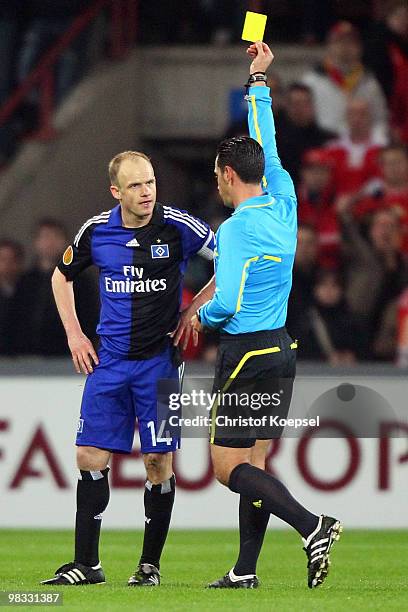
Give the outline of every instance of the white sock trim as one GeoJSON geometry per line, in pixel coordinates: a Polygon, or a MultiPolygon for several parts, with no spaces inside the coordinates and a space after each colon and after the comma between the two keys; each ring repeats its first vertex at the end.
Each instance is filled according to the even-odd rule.
{"type": "Polygon", "coordinates": [[[253,574],[245,575],[241,576],[237,576],[234,572],[234,568],[232,568],[229,572],[229,577],[232,582],[234,582],[241,581],[241,580],[254,578],[257,575],[253,574]]]}
{"type": "Polygon", "coordinates": [[[323,515],[321,515],[320,514],[319,519],[317,526],[313,532],[309,535],[307,539],[302,538],[305,548],[307,548],[313,538],[318,532],[321,528],[323,517],[323,515]]]}

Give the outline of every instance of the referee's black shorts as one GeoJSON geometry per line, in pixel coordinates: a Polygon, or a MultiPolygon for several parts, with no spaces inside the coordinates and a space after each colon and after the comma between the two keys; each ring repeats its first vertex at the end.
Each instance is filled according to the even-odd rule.
{"type": "Polygon", "coordinates": [[[257,439],[272,439],[281,437],[283,427],[276,422],[287,418],[291,400],[296,368],[296,345],[284,327],[270,331],[263,331],[234,335],[225,333],[221,334],[216,363],[213,391],[217,396],[211,411],[210,442],[214,445],[237,448],[248,448],[254,446],[257,439]]]}

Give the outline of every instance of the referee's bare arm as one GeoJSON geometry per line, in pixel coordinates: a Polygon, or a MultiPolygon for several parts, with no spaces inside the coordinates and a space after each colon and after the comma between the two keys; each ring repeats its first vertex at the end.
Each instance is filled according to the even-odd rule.
{"type": "Polygon", "coordinates": [[[52,275],[52,287],[55,300],[59,314],[65,330],[75,369],[79,373],[89,374],[93,372],[93,361],[97,366],[99,361],[95,350],[91,342],[82,331],[77,315],[75,305],[75,300],[72,281],[68,281],[57,267],[52,275]]]}

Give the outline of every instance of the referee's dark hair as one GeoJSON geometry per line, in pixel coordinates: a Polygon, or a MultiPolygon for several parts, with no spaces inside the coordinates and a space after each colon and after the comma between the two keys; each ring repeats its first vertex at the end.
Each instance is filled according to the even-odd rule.
{"type": "Polygon", "coordinates": [[[245,136],[240,136],[223,140],[218,146],[217,151],[217,164],[222,172],[226,166],[230,166],[238,175],[244,183],[257,184],[261,182],[265,169],[265,158],[262,146],[255,139],[245,136]]]}

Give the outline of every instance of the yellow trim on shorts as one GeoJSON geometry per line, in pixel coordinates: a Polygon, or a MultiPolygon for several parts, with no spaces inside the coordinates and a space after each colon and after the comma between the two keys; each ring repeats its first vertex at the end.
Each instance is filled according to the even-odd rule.
{"type": "MultiPolygon", "coordinates": [[[[251,357],[260,355],[276,353],[281,351],[280,347],[276,346],[268,348],[250,351],[244,355],[224,386],[220,394],[226,392],[245,364],[251,357]]],[[[210,444],[214,444],[216,423],[215,420],[218,408],[218,396],[211,409],[211,421],[210,440],[210,444]]],[[[290,344],[290,349],[297,349],[298,346],[296,341],[290,344]]]]}

